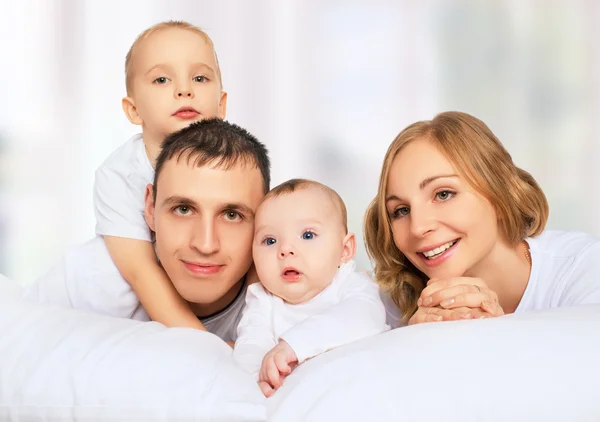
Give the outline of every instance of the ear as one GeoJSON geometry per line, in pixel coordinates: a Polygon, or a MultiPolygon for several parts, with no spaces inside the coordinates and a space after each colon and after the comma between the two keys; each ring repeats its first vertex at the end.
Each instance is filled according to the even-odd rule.
{"type": "Polygon", "coordinates": [[[341,264],[345,263],[353,259],[355,255],[356,251],[356,239],[354,233],[349,233],[344,237],[343,244],[343,249],[341,259],[341,264]]]}
{"type": "Polygon", "coordinates": [[[153,193],[153,185],[149,183],[146,187],[145,196],[145,201],[144,214],[145,220],[149,228],[155,233],[155,219],[154,215],[155,209],[155,201],[153,193]]]}
{"type": "Polygon", "coordinates": [[[219,105],[219,113],[218,117],[223,120],[226,116],[227,102],[227,93],[224,91],[221,92],[221,97],[219,105]]]}
{"type": "Polygon", "coordinates": [[[142,125],[143,121],[141,117],[138,113],[133,98],[129,97],[124,97],[122,100],[122,107],[124,112],[129,121],[133,124],[138,125],[142,125]]]}

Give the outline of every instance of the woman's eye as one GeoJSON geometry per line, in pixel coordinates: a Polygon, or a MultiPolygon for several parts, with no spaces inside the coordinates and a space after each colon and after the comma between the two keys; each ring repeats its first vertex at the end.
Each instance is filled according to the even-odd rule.
{"type": "Polygon", "coordinates": [[[313,239],[316,236],[314,232],[309,231],[302,233],[302,239],[309,240],[313,239]]]}
{"type": "Polygon", "coordinates": [[[267,238],[263,240],[263,243],[268,246],[270,246],[276,243],[276,239],[272,237],[267,237],[267,238]]]}
{"type": "Polygon", "coordinates": [[[164,84],[169,80],[165,77],[157,77],[153,82],[153,83],[158,84],[164,84]]]}
{"type": "Polygon", "coordinates": [[[406,216],[409,215],[410,211],[410,208],[408,207],[400,207],[396,209],[395,209],[392,214],[392,219],[401,218],[406,216]]]}
{"type": "Polygon", "coordinates": [[[447,190],[442,190],[444,191],[437,192],[436,195],[436,199],[440,200],[441,201],[445,201],[449,199],[455,195],[455,193],[451,191],[447,190]]]}

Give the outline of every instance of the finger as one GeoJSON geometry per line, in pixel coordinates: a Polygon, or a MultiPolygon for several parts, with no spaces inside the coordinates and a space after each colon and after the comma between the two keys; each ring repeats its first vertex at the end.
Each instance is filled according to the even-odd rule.
{"type": "Polygon", "coordinates": [[[408,324],[411,325],[429,322],[443,321],[443,315],[441,315],[441,311],[446,311],[440,308],[428,307],[420,307],[416,312],[410,319],[408,324]]]}
{"type": "Polygon", "coordinates": [[[281,385],[280,382],[280,374],[278,369],[273,359],[271,359],[268,363],[266,370],[267,372],[267,379],[269,383],[273,388],[277,388],[281,385]]]}
{"type": "Polygon", "coordinates": [[[504,312],[502,308],[499,304],[498,302],[494,301],[484,300],[481,304],[481,309],[486,312],[489,313],[494,316],[500,316],[504,315],[504,312]]]}
{"type": "Polygon", "coordinates": [[[286,357],[284,354],[279,353],[274,356],[275,363],[280,373],[287,374],[291,373],[291,369],[287,362],[286,357]]]}
{"type": "Polygon", "coordinates": [[[492,300],[487,292],[482,292],[480,293],[474,293],[458,294],[457,296],[446,299],[440,302],[439,306],[440,306],[446,309],[452,309],[462,307],[477,308],[481,307],[483,302],[490,301],[492,300]]]}
{"type": "Polygon", "coordinates": [[[258,384],[262,392],[267,398],[272,396],[274,392],[274,389],[265,381],[259,381],[258,384]]]}
{"type": "Polygon", "coordinates": [[[489,290],[486,284],[480,278],[464,277],[451,277],[453,278],[442,279],[438,279],[434,282],[430,284],[428,283],[427,287],[421,292],[420,298],[422,301],[422,306],[436,306],[428,303],[425,300],[426,298],[443,289],[459,285],[472,286],[469,291],[475,292],[478,291],[489,290]]]}
{"type": "Polygon", "coordinates": [[[439,304],[454,297],[462,294],[471,293],[479,293],[480,289],[470,284],[461,284],[459,285],[449,286],[440,289],[434,292],[430,295],[426,297],[422,295],[422,305],[431,307],[441,305],[439,304]]]}

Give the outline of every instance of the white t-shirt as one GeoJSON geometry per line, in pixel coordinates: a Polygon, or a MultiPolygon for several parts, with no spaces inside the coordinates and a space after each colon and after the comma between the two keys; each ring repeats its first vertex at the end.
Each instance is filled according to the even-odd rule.
{"type": "Polygon", "coordinates": [[[146,185],[153,183],[154,175],[154,170],[148,158],[142,136],[139,134],[134,136],[112,153],[96,171],[94,189],[94,205],[96,220],[96,234],[151,241],[151,233],[144,218],[144,201],[146,185]]]}
{"type": "Polygon", "coordinates": [[[263,358],[268,351],[278,344],[279,339],[285,340],[295,352],[299,363],[333,348],[388,330],[386,323],[386,311],[379,295],[379,287],[365,274],[354,272],[355,262],[349,262],[342,266],[330,284],[319,294],[307,302],[300,304],[290,304],[266,291],[260,283],[249,285],[246,297],[246,306],[238,328],[238,335],[233,354],[235,360],[246,370],[256,376],[259,372],[263,358]]]}
{"type": "Polygon", "coordinates": [[[530,247],[532,262],[532,267],[529,281],[523,296],[515,312],[520,312],[557,307],[562,307],[583,304],[600,304],[600,240],[586,233],[563,231],[545,231],[539,237],[525,239],[530,247]]]}

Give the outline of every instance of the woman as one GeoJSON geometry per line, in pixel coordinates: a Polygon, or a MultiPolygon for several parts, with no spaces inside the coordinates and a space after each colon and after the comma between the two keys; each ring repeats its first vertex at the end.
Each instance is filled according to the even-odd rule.
{"type": "Polygon", "coordinates": [[[549,212],[545,195],[530,174],[515,166],[510,155],[491,131],[483,122],[465,113],[448,112],[437,115],[433,120],[414,123],[402,131],[391,144],[385,156],[377,195],[368,208],[365,220],[365,235],[367,251],[374,262],[375,277],[384,290],[388,291],[401,312],[401,322],[410,324],[423,322],[499,316],[508,313],[587,303],[600,303],[600,240],[586,234],[575,232],[544,231],[549,212]]]}

